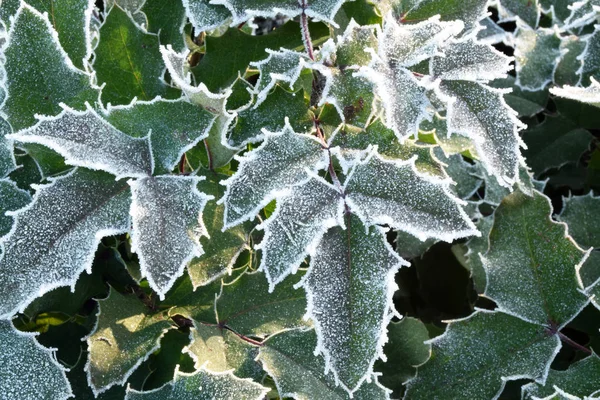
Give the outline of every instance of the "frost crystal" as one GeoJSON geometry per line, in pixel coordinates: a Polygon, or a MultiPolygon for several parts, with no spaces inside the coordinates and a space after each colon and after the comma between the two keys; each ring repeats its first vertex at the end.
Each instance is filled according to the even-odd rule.
{"type": "Polygon", "coordinates": [[[66,163],[96,170],[103,170],[116,175],[118,179],[125,177],[142,177],[153,174],[153,163],[149,138],[133,138],[119,131],[104,120],[94,111],[90,107],[85,113],[66,108],[61,114],[55,117],[39,117],[39,122],[35,126],[8,136],[9,138],[26,143],[37,143],[47,146],[65,157],[66,163]]]}
{"type": "Polygon", "coordinates": [[[209,4],[209,0],[182,0],[184,6],[186,10],[186,13],[195,29],[198,31],[206,31],[214,29],[222,25],[231,17],[231,13],[224,7],[216,5],[209,4]]]}
{"type": "Polygon", "coordinates": [[[147,277],[150,285],[162,299],[178,277],[182,275],[185,267],[190,260],[203,254],[199,241],[201,236],[208,236],[202,220],[202,212],[207,201],[213,198],[198,191],[196,187],[200,179],[196,177],[174,176],[159,176],[129,181],[132,191],[132,201],[131,213],[133,225],[132,236],[132,250],[138,253],[142,275],[147,277]]]}
{"type": "Polygon", "coordinates": [[[277,196],[277,194],[291,186],[304,181],[309,175],[309,171],[316,171],[325,167],[328,161],[327,152],[323,150],[320,142],[313,136],[295,133],[287,120],[286,125],[282,131],[278,133],[265,132],[266,139],[261,146],[239,159],[240,163],[238,170],[232,177],[223,182],[227,187],[226,195],[218,202],[225,204],[225,229],[247,220],[253,219],[260,209],[277,196]]]}
{"type": "Polygon", "coordinates": [[[127,184],[122,181],[116,182],[112,176],[105,173],[81,169],[77,169],[69,174],[59,178],[51,179],[51,184],[38,187],[32,203],[28,207],[9,214],[15,217],[15,223],[10,233],[1,239],[0,244],[4,252],[0,258],[0,316],[7,317],[23,309],[35,298],[59,286],[74,285],[80,273],[85,270],[90,270],[98,242],[102,237],[128,232],[130,224],[129,212],[130,204],[130,196],[127,184]]]}
{"type": "Polygon", "coordinates": [[[595,79],[591,77],[591,84],[588,88],[583,88],[570,86],[566,86],[562,88],[551,88],[550,92],[555,95],[561,97],[582,102],[593,105],[600,108],[600,83],[595,79]]]}
{"type": "Polygon", "coordinates": [[[341,195],[337,189],[322,179],[312,178],[308,182],[292,188],[286,196],[278,198],[276,210],[266,222],[259,227],[265,230],[265,235],[261,245],[254,247],[262,250],[261,268],[265,273],[271,285],[271,290],[289,274],[294,273],[308,254],[314,251],[316,245],[328,229],[340,223],[344,205],[341,195]]]}
{"type": "MultiPolygon", "coordinates": [[[[6,176],[16,168],[16,161],[14,155],[13,145],[11,141],[5,137],[7,135],[11,133],[11,128],[7,121],[0,117],[0,178],[4,178],[6,176]]],[[[0,101],[1,104],[1,98],[0,101]]]]}

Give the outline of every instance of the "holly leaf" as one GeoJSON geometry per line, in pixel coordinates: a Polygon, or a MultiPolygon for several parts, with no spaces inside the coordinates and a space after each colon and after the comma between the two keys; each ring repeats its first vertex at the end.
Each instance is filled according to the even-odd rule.
{"type": "Polygon", "coordinates": [[[146,28],[149,32],[157,34],[161,45],[171,44],[178,52],[185,48],[184,33],[184,28],[186,21],[186,11],[181,0],[167,2],[160,0],[146,0],[140,10],[147,18],[148,23],[146,28]]]}
{"type": "Polygon", "coordinates": [[[314,252],[317,245],[327,230],[336,225],[343,225],[342,214],[344,207],[342,196],[338,189],[322,179],[312,178],[306,182],[293,188],[284,196],[278,197],[275,211],[268,220],[257,227],[265,232],[263,240],[255,249],[262,249],[262,255],[260,269],[264,271],[270,285],[270,291],[288,275],[297,271],[300,265],[309,254],[314,252]]]}
{"type": "Polygon", "coordinates": [[[517,191],[505,198],[496,211],[494,217],[494,225],[490,235],[490,250],[481,258],[488,278],[485,294],[497,303],[498,309],[542,325],[547,324],[562,327],[578,314],[588,301],[587,297],[582,293],[577,271],[587,256],[566,234],[566,226],[551,220],[552,207],[548,198],[538,192],[534,192],[532,197],[517,191]]]}
{"type": "Polygon", "coordinates": [[[24,309],[33,299],[57,287],[64,286],[74,286],[78,276],[84,270],[90,271],[95,251],[99,241],[103,237],[128,232],[130,224],[129,216],[130,200],[127,184],[122,181],[115,181],[113,176],[100,172],[95,172],[83,169],[76,169],[70,173],[58,178],[50,178],[51,184],[36,187],[37,191],[30,206],[9,214],[15,218],[15,223],[11,232],[0,240],[0,246],[4,251],[0,258],[0,315],[4,318],[24,309]]]}
{"type": "Polygon", "coordinates": [[[5,58],[4,67],[6,73],[4,85],[8,95],[2,105],[2,110],[15,131],[28,127],[36,123],[35,114],[56,115],[62,111],[61,103],[65,103],[74,108],[83,109],[86,102],[95,103],[98,98],[98,93],[90,84],[90,75],[76,68],[58,42],[57,34],[47,17],[22,1],[8,32],[7,43],[3,49],[5,58]]]}
{"type": "Polygon", "coordinates": [[[35,126],[7,136],[17,141],[27,143],[37,143],[46,146],[62,155],[67,164],[98,170],[106,171],[116,175],[118,179],[125,177],[142,177],[151,175],[154,167],[151,148],[149,138],[133,138],[116,129],[103,119],[88,106],[88,110],[81,112],[65,107],[62,113],[55,117],[38,116],[39,121],[35,126]]]}
{"type": "Polygon", "coordinates": [[[203,250],[200,244],[200,237],[208,235],[202,219],[202,212],[208,200],[214,198],[197,190],[197,185],[201,178],[191,176],[160,176],[128,181],[132,191],[132,204],[131,213],[133,226],[132,233],[132,250],[138,254],[142,276],[147,277],[150,287],[158,293],[160,298],[164,299],[166,293],[172,286],[177,278],[183,274],[185,268],[191,259],[203,255],[203,250]]]}
{"type": "Polygon", "coordinates": [[[48,349],[39,344],[35,338],[37,334],[20,332],[14,328],[10,320],[0,320],[0,353],[2,354],[0,366],[0,375],[2,379],[0,383],[0,392],[5,396],[27,400],[34,400],[42,398],[50,398],[60,400],[65,400],[73,396],[72,390],[65,373],[66,369],[57,362],[53,349],[48,349]]]}
{"type": "MultiPolygon", "coordinates": [[[[589,84],[591,78],[598,80],[600,79],[600,27],[596,26],[593,33],[588,35],[583,39],[585,43],[585,49],[581,57],[583,60],[583,65],[581,69],[581,74],[582,78],[581,82],[584,86],[589,84]]],[[[594,19],[597,11],[591,13],[594,19]]]]}
{"type": "Polygon", "coordinates": [[[392,300],[393,291],[397,288],[393,278],[400,267],[409,264],[397,255],[386,241],[385,231],[380,228],[368,228],[355,216],[347,216],[345,223],[345,229],[338,227],[331,228],[317,245],[315,253],[311,258],[310,268],[300,285],[306,290],[308,303],[307,316],[313,320],[317,334],[318,342],[315,352],[325,355],[326,371],[332,370],[338,383],[350,393],[355,391],[372,375],[374,362],[381,356],[383,344],[386,340],[385,329],[395,312],[392,300]]]}
{"type": "Polygon", "coordinates": [[[432,348],[432,355],[429,361],[419,368],[416,377],[408,383],[405,399],[429,399],[442,396],[455,399],[498,398],[507,381],[518,379],[545,379],[550,363],[561,347],[560,341],[556,335],[549,335],[543,327],[504,313],[479,310],[467,318],[450,323],[445,333],[430,341],[432,348]]]}
{"type": "Polygon", "coordinates": [[[0,117],[0,178],[4,178],[9,174],[17,168],[12,141],[4,137],[12,132],[11,127],[5,119],[0,117]]]}
{"type": "Polygon", "coordinates": [[[493,214],[480,219],[476,224],[477,229],[481,232],[481,236],[472,238],[466,243],[466,247],[467,251],[465,255],[466,267],[469,269],[475,290],[480,294],[485,292],[487,282],[486,273],[483,265],[481,256],[485,256],[489,249],[490,245],[490,234],[494,221],[493,214]]]}
{"type": "Polygon", "coordinates": [[[251,400],[262,400],[269,390],[266,388],[248,379],[241,379],[234,376],[231,372],[219,373],[212,373],[201,368],[193,373],[184,373],[176,369],[173,382],[154,390],[142,392],[128,388],[125,400],[178,400],[184,398],[191,398],[199,400],[229,400],[235,398],[241,398],[251,400]]]}
{"type": "Polygon", "coordinates": [[[550,370],[544,385],[537,383],[530,383],[522,387],[523,399],[537,398],[545,398],[554,394],[556,388],[568,393],[573,396],[583,398],[587,396],[592,396],[599,390],[598,381],[600,378],[600,358],[594,353],[589,356],[570,365],[568,369],[563,371],[554,370],[550,370]]]}
{"type": "Polygon", "coordinates": [[[443,21],[449,21],[460,20],[464,21],[467,28],[471,27],[477,22],[484,18],[488,3],[484,0],[411,0],[399,2],[401,21],[409,23],[422,21],[436,15],[440,15],[443,21]]]}
{"type": "MultiPolygon", "coordinates": [[[[308,400],[317,398],[328,399],[338,399],[343,400],[350,399],[350,395],[341,387],[337,385],[333,376],[325,373],[325,362],[322,357],[315,356],[313,351],[317,343],[317,336],[313,330],[290,330],[279,333],[268,338],[260,349],[258,359],[262,363],[263,367],[275,381],[280,396],[294,398],[300,400],[308,400]]],[[[353,399],[364,400],[372,400],[389,399],[389,392],[376,382],[365,383],[351,395],[353,399]]]]}
{"type": "Polygon", "coordinates": [[[170,173],[180,160],[183,154],[198,144],[201,140],[206,138],[215,121],[216,116],[202,108],[188,102],[183,99],[175,100],[166,100],[157,98],[149,102],[137,101],[125,106],[108,107],[105,117],[115,128],[131,136],[138,138],[149,136],[154,158],[156,173],[170,173]]]}
{"type": "Polygon", "coordinates": [[[541,10],[537,0],[499,0],[497,3],[499,15],[499,22],[503,22],[519,20],[523,22],[532,28],[536,28],[540,18],[540,12],[541,10]]]}
{"type": "Polygon", "coordinates": [[[296,281],[290,278],[280,283],[274,290],[269,293],[269,285],[262,272],[255,273],[245,273],[231,283],[223,283],[221,291],[215,303],[215,308],[219,326],[226,326],[234,331],[245,336],[266,337],[282,330],[306,326],[308,322],[301,320],[306,308],[306,299],[302,291],[293,289],[296,281]]]}
{"type": "Polygon", "coordinates": [[[548,90],[533,92],[523,90],[515,84],[515,78],[509,75],[505,78],[495,80],[490,82],[490,86],[501,89],[510,89],[511,91],[505,91],[504,96],[507,105],[518,113],[520,117],[524,116],[529,117],[533,116],[544,110],[548,101],[548,90]]]}
{"type": "Polygon", "coordinates": [[[380,380],[382,384],[389,388],[394,390],[394,393],[400,393],[403,388],[403,384],[415,376],[417,369],[416,367],[425,363],[430,357],[431,346],[425,343],[429,338],[429,334],[425,325],[418,319],[409,317],[405,317],[398,322],[391,322],[388,326],[388,334],[389,342],[384,345],[384,351],[388,361],[377,361],[375,365],[375,371],[382,373],[380,380]]]}
{"type": "Polygon", "coordinates": [[[128,104],[135,97],[141,100],[152,100],[155,96],[165,96],[167,87],[162,79],[165,67],[162,61],[159,49],[159,39],[157,35],[145,32],[132,20],[131,16],[117,5],[111,8],[102,25],[99,32],[100,40],[95,50],[94,68],[99,83],[105,83],[101,96],[103,103],[122,104],[128,104]]]}
{"type": "Polygon", "coordinates": [[[344,186],[345,200],[351,210],[359,216],[366,225],[381,224],[410,233],[423,241],[430,237],[450,242],[457,238],[478,234],[474,226],[460,206],[461,202],[450,193],[448,180],[443,180],[420,174],[416,170],[414,158],[406,161],[384,160],[376,151],[372,151],[366,159],[357,163],[349,174],[344,186]]]}
{"type": "Polygon", "coordinates": [[[187,16],[194,27],[198,32],[212,30],[225,24],[231,16],[231,14],[228,9],[223,6],[211,4],[209,4],[209,0],[182,0],[186,11],[187,16]]]}
{"type": "Polygon", "coordinates": [[[554,29],[539,28],[535,30],[525,26],[520,26],[515,35],[515,66],[517,77],[516,84],[523,89],[529,91],[536,91],[544,89],[548,84],[552,82],[557,65],[561,57],[560,44],[561,46],[561,38],[558,31],[554,29]]]}
{"type": "Polygon", "coordinates": [[[0,238],[8,233],[9,233],[13,225],[14,219],[10,216],[4,214],[8,211],[14,211],[24,207],[31,202],[31,195],[26,191],[19,188],[14,182],[9,179],[0,179],[0,238]]]}
{"type": "Polygon", "coordinates": [[[585,50],[586,41],[580,40],[579,36],[573,35],[561,37],[561,42],[559,50],[561,54],[561,58],[556,66],[554,72],[553,83],[556,85],[578,85],[581,81],[581,71],[583,64],[583,53],[585,50]]]}
{"type": "Polygon", "coordinates": [[[172,326],[163,313],[156,313],[135,297],[123,295],[111,288],[107,298],[99,301],[98,321],[94,330],[87,339],[89,358],[85,368],[88,378],[88,382],[96,396],[115,385],[123,385],[138,366],[160,347],[160,339],[172,326]]]}
{"type": "Polygon", "coordinates": [[[265,140],[259,147],[239,158],[239,166],[237,172],[223,183],[227,188],[225,195],[219,202],[225,205],[224,224],[224,229],[234,226],[244,221],[253,219],[258,212],[281,192],[291,186],[306,180],[309,175],[309,171],[316,171],[325,167],[328,161],[327,152],[323,150],[322,145],[315,137],[304,134],[295,133],[286,118],[286,124],[282,131],[275,133],[264,131],[265,140]]]}
{"type": "Polygon", "coordinates": [[[536,176],[539,176],[552,168],[559,168],[569,163],[577,164],[583,153],[587,151],[590,146],[592,135],[588,130],[580,128],[580,125],[560,115],[554,116],[547,115],[544,122],[530,129],[523,131],[523,139],[527,146],[523,153],[528,166],[532,168],[536,176]]]}
{"type": "MultiPolygon", "coordinates": [[[[240,253],[249,247],[249,236],[248,227],[244,225],[239,225],[223,231],[223,222],[224,206],[216,203],[216,201],[209,201],[204,208],[202,216],[208,235],[201,239],[201,243],[204,253],[193,259],[188,266],[188,271],[195,290],[209,283],[226,273],[230,273],[240,253]]],[[[208,174],[206,179],[199,182],[198,188],[200,192],[219,200],[224,194],[225,188],[219,183],[228,176],[219,174],[208,174]]]]}
{"type": "Polygon", "coordinates": [[[577,101],[595,106],[600,108],[600,84],[593,78],[591,78],[591,84],[589,87],[585,88],[569,86],[565,86],[561,88],[551,88],[550,91],[553,94],[557,96],[577,101]]]}

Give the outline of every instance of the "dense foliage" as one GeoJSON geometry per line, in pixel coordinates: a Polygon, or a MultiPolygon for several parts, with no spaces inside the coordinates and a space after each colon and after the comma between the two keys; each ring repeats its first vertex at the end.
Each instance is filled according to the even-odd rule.
{"type": "Polygon", "coordinates": [[[0,0],[0,399],[382,399],[600,399],[600,269],[600,181],[600,24],[600,1],[591,0],[0,0]]]}

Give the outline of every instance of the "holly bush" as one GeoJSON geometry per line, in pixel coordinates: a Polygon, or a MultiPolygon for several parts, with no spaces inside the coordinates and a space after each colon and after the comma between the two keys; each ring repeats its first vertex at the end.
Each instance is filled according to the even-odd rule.
{"type": "Polygon", "coordinates": [[[0,399],[392,399],[600,399],[600,276],[600,176],[600,84],[600,1],[586,0],[0,0],[0,399]]]}

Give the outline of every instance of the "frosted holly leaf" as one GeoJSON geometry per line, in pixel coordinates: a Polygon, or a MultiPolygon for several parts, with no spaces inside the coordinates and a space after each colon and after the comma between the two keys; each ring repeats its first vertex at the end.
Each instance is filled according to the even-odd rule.
{"type": "Polygon", "coordinates": [[[491,18],[487,17],[479,21],[479,28],[476,37],[478,42],[486,44],[495,44],[500,43],[507,39],[508,35],[506,31],[497,24],[491,18]]]}
{"type": "Polygon", "coordinates": [[[311,259],[309,270],[300,284],[306,291],[308,304],[306,316],[314,322],[318,340],[315,352],[323,354],[326,365],[325,372],[333,371],[336,381],[350,393],[355,391],[372,375],[374,362],[382,355],[382,347],[386,340],[385,328],[395,313],[392,299],[393,293],[397,288],[393,277],[400,267],[409,264],[398,256],[387,242],[384,230],[378,227],[367,228],[357,216],[349,215],[345,222],[345,229],[338,227],[331,228],[323,237],[317,246],[311,259]]]}
{"type": "Polygon", "coordinates": [[[536,383],[530,383],[522,387],[523,399],[529,399],[534,397],[541,398],[545,398],[552,395],[557,387],[573,396],[583,398],[587,396],[591,396],[600,389],[598,383],[600,380],[600,358],[594,352],[591,355],[570,365],[568,369],[560,371],[556,370],[550,370],[547,378],[544,384],[536,383]]]}
{"type": "Polygon", "coordinates": [[[232,332],[226,329],[222,329],[217,326],[211,326],[200,323],[195,323],[193,328],[190,333],[191,344],[186,346],[183,351],[189,355],[194,361],[195,367],[197,369],[203,368],[208,371],[215,373],[226,372],[232,371],[237,377],[244,378],[250,378],[261,382],[264,373],[261,367],[255,360],[258,355],[258,351],[259,347],[241,339],[232,332]]]}
{"type": "Polygon", "coordinates": [[[566,20],[571,14],[571,10],[568,8],[573,4],[573,0],[538,0],[542,11],[547,14],[552,14],[553,22],[562,25],[562,21],[566,20]]]}
{"type": "Polygon", "coordinates": [[[258,62],[251,62],[250,67],[256,67],[259,71],[259,78],[255,85],[254,91],[257,95],[254,107],[258,107],[267,97],[268,94],[278,81],[287,82],[291,88],[299,77],[302,70],[307,64],[310,59],[304,54],[282,48],[280,51],[276,51],[268,49],[264,50],[270,55],[265,59],[258,62]]]}
{"type": "Polygon", "coordinates": [[[8,94],[2,107],[8,121],[15,131],[28,127],[36,123],[35,114],[56,115],[62,111],[61,102],[80,109],[85,108],[85,102],[96,103],[99,93],[91,86],[90,75],[76,68],[58,42],[57,34],[47,17],[22,1],[8,33],[7,43],[3,49],[5,59],[4,68],[6,72],[5,88],[8,94]]]}
{"type": "Polygon", "coordinates": [[[538,192],[534,192],[532,198],[518,190],[504,199],[494,214],[494,225],[490,235],[490,250],[481,259],[486,272],[487,280],[485,295],[495,301],[499,309],[541,325],[553,325],[562,327],[578,314],[588,301],[587,297],[582,293],[577,271],[587,257],[587,253],[580,249],[566,233],[566,225],[551,221],[552,208],[548,198],[538,192]]]}
{"type": "Polygon", "coordinates": [[[419,138],[424,141],[434,143],[442,148],[445,154],[449,155],[461,153],[468,151],[472,151],[473,147],[472,141],[468,138],[463,136],[457,135],[449,136],[447,128],[447,118],[437,113],[433,116],[432,121],[423,121],[420,127],[419,134],[419,138]],[[432,136],[430,140],[426,140],[428,136],[432,136]]]}
{"type": "Polygon", "coordinates": [[[327,83],[323,91],[319,106],[327,103],[332,104],[336,109],[342,121],[362,128],[366,127],[374,111],[374,84],[363,75],[352,69],[324,68],[320,68],[319,71],[326,72],[327,83]]]}
{"type": "Polygon", "coordinates": [[[219,326],[226,326],[236,332],[246,336],[265,337],[285,329],[308,326],[307,322],[302,320],[306,307],[306,299],[303,291],[293,289],[296,280],[289,278],[280,283],[273,291],[269,293],[269,285],[263,274],[259,272],[243,274],[233,282],[223,284],[221,292],[216,300],[215,308],[219,326]]]}
{"type": "Polygon", "coordinates": [[[584,87],[591,83],[591,79],[600,80],[600,26],[596,25],[594,32],[583,39],[585,41],[586,45],[585,49],[581,57],[583,61],[583,65],[581,69],[581,77],[582,75],[581,83],[584,87]]]}
{"type": "Polygon", "coordinates": [[[173,170],[185,152],[191,149],[201,140],[207,137],[216,117],[211,113],[182,99],[174,100],[166,100],[157,98],[149,102],[137,101],[126,106],[108,107],[105,117],[115,128],[131,136],[141,138],[149,135],[152,148],[156,173],[167,173],[173,170]]]}
{"type": "Polygon", "coordinates": [[[559,168],[565,164],[578,162],[584,152],[588,150],[592,137],[591,133],[565,117],[559,115],[557,116],[546,116],[544,122],[530,129],[526,130],[522,133],[522,137],[527,146],[523,153],[527,163],[533,170],[537,177],[552,168],[559,168]]]}
{"type": "Polygon", "coordinates": [[[65,107],[62,113],[55,117],[38,116],[39,123],[32,127],[7,136],[11,139],[25,143],[37,143],[46,146],[65,157],[66,164],[109,172],[117,176],[117,179],[124,177],[144,177],[152,174],[153,168],[152,152],[149,138],[133,138],[116,129],[102,118],[88,105],[88,109],[82,112],[65,107]]]}
{"type": "Polygon", "coordinates": [[[208,200],[214,198],[196,190],[201,178],[193,176],[160,176],[128,181],[132,191],[132,202],[131,213],[133,226],[132,233],[132,250],[138,254],[142,275],[147,277],[150,287],[157,292],[160,298],[164,299],[165,294],[171,287],[177,278],[183,274],[185,268],[191,259],[203,255],[203,250],[200,244],[200,237],[208,234],[202,220],[202,212],[208,200]]]}
{"type": "Polygon", "coordinates": [[[405,317],[398,322],[391,322],[388,326],[388,331],[389,341],[384,347],[384,352],[387,357],[387,361],[378,361],[375,365],[375,370],[383,375],[380,380],[383,385],[394,390],[397,394],[401,393],[404,384],[416,375],[417,366],[424,364],[430,357],[431,348],[430,344],[424,342],[429,341],[429,334],[425,325],[418,319],[409,317],[405,317]]]}
{"type": "Polygon", "coordinates": [[[377,152],[385,158],[407,160],[416,157],[415,164],[418,172],[440,177],[447,177],[439,161],[433,154],[433,146],[420,144],[413,140],[407,139],[400,143],[397,139],[393,130],[389,129],[378,119],[363,130],[350,129],[346,126],[336,132],[335,136],[330,141],[331,152],[337,156],[345,170],[367,155],[372,145],[378,145],[377,152]]]}
{"type": "Polygon", "coordinates": [[[178,400],[182,399],[209,400],[228,400],[232,399],[263,400],[270,390],[248,379],[237,378],[231,372],[215,373],[210,372],[202,368],[192,373],[188,373],[180,372],[177,366],[173,382],[167,384],[158,389],[142,392],[128,388],[125,400],[178,400]]]}
{"type": "Polygon", "coordinates": [[[482,184],[482,180],[474,174],[480,169],[475,165],[467,163],[460,154],[457,154],[446,156],[440,147],[433,148],[433,150],[436,157],[444,164],[445,164],[444,169],[448,175],[453,180],[455,184],[451,186],[451,190],[461,199],[467,199],[474,195],[481,186],[482,184]]]}
{"type": "Polygon", "coordinates": [[[502,79],[497,79],[489,83],[490,86],[499,89],[509,89],[513,91],[506,90],[504,94],[504,99],[509,107],[516,111],[519,117],[531,117],[539,113],[545,109],[549,98],[548,91],[544,90],[533,92],[521,89],[520,87],[515,84],[515,77],[509,75],[502,79]]]}
{"type": "Polygon", "coordinates": [[[563,209],[557,219],[562,222],[567,223],[568,227],[568,233],[582,248],[586,249],[591,247],[594,249],[579,271],[583,286],[587,287],[595,283],[600,276],[600,235],[599,222],[600,204],[600,197],[595,197],[591,191],[588,195],[582,196],[572,196],[563,198],[563,209]]]}
{"type": "Polygon", "coordinates": [[[465,80],[485,82],[498,78],[505,77],[507,72],[513,68],[509,65],[513,59],[499,52],[489,45],[480,43],[470,36],[464,39],[452,41],[448,41],[441,49],[443,56],[435,56],[431,59],[430,66],[430,74],[434,80],[438,78],[444,80],[465,80]]]}
{"type": "Polygon", "coordinates": [[[499,22],[513,21],[518,19],[522,21],[532,28],[536,28],[540,18],[540,12],[541,10],[537,0],[498,0],[497,5],[500,19],[499,22]]]}
{"type": "Polygon", "coordinates": [[[480,294],[485,293],[487,279],[486,276],[486,272],[483,266],[481,256],[485,256],[490,247],[490,235],[494,222],[493,214],[479,219],[476,223],[477,230],[481,232],[481,236],[472,238],[465,244],[467,251],[465,255],[466,266],[470,273],[473,280],[474,289],[480,294]]]}
{"type": "Polygon", "coordinates": [[[88,378],[88,382],[96,396],[115,385],[123,385],[136,368],[155,351],[160,348],[160,339],[167,331],[173,327],[163,314],[152,311],[135,296],[123,295],[111,288],[107,298],[99,301],[98,321],[94,330],[87,338],[89,358],[85,368],[88,378]]]}
{"type": "Polygon", "coordinates": [[[140,10],[144,4],[146,0],[105,0],[106,4],[106,10],[110,10],[116,3],[121,9],[126,10],[132,14],[140,10]]]}
{"type": "Polygon", "coordinates": [[[449,21],[460,20],[464,22],[467,29],[474,25],[486,16],[487,4],[487,0],[410,0],[398,2],[401,23],[419,22],[436,15],[440,15],[443,21],[449,21]]]}
{"type": "Polygon", "coordinates": [[[0,350],[1,354],[0,373],[0,392],[4,398],[20,399],[27,400],[50,399],[65,400],[73,396],[72,390],[66,375],[66,369],[57,362],[53,349],[48,349],[40,345],[35,338],[38,334],[20,332],[14,328],[10,320],[0,320],[0,350]]]}
{"type": "Polygon", "coordinates": [[[0,314],[4,318],[24,309],[33,299],[57,287],[69,285],[73,288],[80,273],[85,270],[90,271],[96,248],[102,237],[124,233],[129,230],[130,221],[129,217],[130,197],[127,184],[122,181],[118,182],[109,174],[81,169],[77,169],[72,172],[59,178],[50,178],[51,184],[42,186],[36,186],[37,191],[30,206],[9,214],[15,218],[15,223],[11,232],[0,240],[0,245],[4,251],[0,259],[0,314]]]}
{"type": "Polygon", "coordinates": [[[556,85],[578,85],[581,81],[581,71],[583,64],[583,54],[585,50],[585,41],[581,40],[579,36],[573,35],[562,37],[559,50],[561,54],[561,58],[556,66],[554,72],[553,83],[556,85]]]}
{"type": "Polygon", "coordinates": [[[327,152],[323,150],[322,145],[315,137],[304,134],[296,134],[287,120],[286,125],[281,132],[275,133],[264,131],[265,141],[257,148],[241,157],[237,158],[240,163],[237,172],[230,178],[223,182],[227,187],[225,195],[219,202],[225,204],[224,229],[234,226],[244,221],[253,219],[257,213],[283,190],[307,179],[310,171],[314,172],[325,167],[328,162],[327,152]]]}
{"type": "Polygon", "coordinates": [[[319,178],[311,178],[306,183],[293,187],[287,195],[277,198],[277,205],[275,211],[258,229],[263,229],[265,233],[263,240],[255,249],[262,249],[262,255],[260,269],[264,271],[269,282],[271,290],[288,275],[296,272],[307,255],[313,251],[327,230],[336,225],[343,225],[342,215],[344,207],[342,195],[334,186],[319,178]]]}
{"type": "Polygon", "coordinates": [[[430,360],[418,369],[416,378],[408,382],[405,399],[426,399],[446,397],[456,399],[484,399],[497,398],[502,391],[506,381],[518,379],[544,379],[551,363],[561,346],[560,339],[555,335],[549,335],[545,328],[504,313],[479,310],[467,318],[451,322],[443,335],[431,340],[432,354],[430,360]]]}
{"type": "Polygon", "coordinates": [[[416,171],[414,158],[406,161],[385,160],[374,151],[364,161],[358,162],[349,174],[344,186],[346,203],[367,225],[378,224],[387,224],[393,228],[405,231],[424,241],[428,238],[434,238],[450,242],[455,239],[478,234],[475,227],[461,207],[463,203],[449,192],[449,181],[420,174],[416,171]]]}
{"type": "MultiPolygon", "coordinates": [[[[230,273],[240,253],[249,247],[249,230],[247,226],[241,225],[222,231],[223,223],[224,206],[216,204],[216,201],[209,201],[203,211],[202,216],[208,235],[200,239],[204,254],[193,259],[188,266],[188,271],[195,290],[209,283],[225,273],[230,273]]],[[[224,195],[225,188],[219,183],[228,176],[214,173],[216,174],[208,174],[207,179],[198,183],[198,191],[218,199],[224,195]]]]}
{"type": "Polygon", "coordinates": [[[219,27],[225,24],[231,16],[230,10],[221,5],[209,4],[210,0],[183,0],[183,4],[186,10],[186,13],[191,23],[198,32],[211,30],[219,27]]]}
{"type": "Polygon", "coordinates": [[[596,79],[591,78],[591,84],[589,87],[585,88],[570,86],[565,86],[561,88],[551,88],[550,91],[553,94],[557,96],[577,101],[595,106],[600,108],[600,85],[596,79]]]}
{"type": "MultiPolygon", "coordinates": [[[[295,329],[281,332],[268,338],[260,349],[258,359],[262,364],[264,369],[274,380],[280,396],[303,400],[319,399],[328,400],[345,400],[350,399],[349,393],[344,389],[336,384],[333,374],[324,372],[326,367],[323,357],[314,355],[314,349],[317,344],[317,338],[314,330],[303,330],[295,329]]],[[[376,382],[363,383],[359,389],[352,394],[352,399],[365,400],[378,400],[389,399],[389,391],[376,382]]]]}
{"type": "Polygon", "coordinates": [[[10,211],[14,211],[24,207],[31,201],[31,195],[26,191],[19,188],[14,182],[9,179],[0,179],[0,237],[1,237],[10,232],[13,225],[14,220],[11,216],[5,215],[5,212],[10,211]]]}
{"type": "Polygon", "coordinates": [[[160,51],[164,62],[174,84],[179,87],[190,101],[195,104],[199,105],[214,114],[226,116],[233,119],[234,115],[229,114],[225,108],[225,104],[230,94],[230,90],[226,90],[222,93],[211,93],[203,82],[198,86],[192,86],[191,75],[189,71],[189,65],[187,61],[188,53],[179,53],[173,50],[172,45],[160,46],[160,51]]]}
{"type": "Polygon", "coordinates": [[[275,18],[277,14],[282,14],[289,18],[293,18],[304,13],[310,18],[326,22],[336,26],[338,25],[334,22],[335,14],[344,3],[352,0],[279,0],[211,0],[210,4],[221,5],[225,6],[231,13],[233,17],[232,26],[238,25],[243,22],[250,20],[256,17],[275,18]]]}
{"type": "Polygon", "coordinates": [[[396,238],[394,242],[394,246],[397,253],[403,258],[409,260],[420,256],[428,250],[433,245],[439,241],[435,239],[428,239],[423,241],[412,235],[403,231],[396,231],[396,238]]]}
{"type": "Polygon", "coordinates": [[[11,128],[7,121],[4,118],[0,117],[0,178],[6,177],[10,173],[16,169],[16,162],[14,154],[13,145],[11,141],[5,138],[5,136],[11,133],[11,128]]]}
{"type": "Polygon", "coordinates": [[[571,12],[567,19],[564,22],[564,29],[576,30],[594,22],[596,19],[600,4],[597,0],[582,0],[571,3],[568,7],[571,12]]]}
{"type": "Polygon", "coordinates": [[[262,128],[272,132],[277,132],[285,127],[285,118],[287,117],[295,131],[308,131],[314,124],[309,111],[309,105],[302,90],[294,93],[289,92],[277,85],[273,91],[267,96],[265,100],[255,107],[246,109],[238,112],[237,122],[233,128],[226,132],[226,144],[233,148],[241,148],[250,143],[260,142],[263,138],[262,128]]]}
{"type": "Polygon", "coordinates": [[[353,65],[364,66],[368,65],[371,60],[370,54],[365,49],[370,48],[376,51],[378,47],[378,41],[375,34],[378,28],[374,25],[362,26],[352,19],[349,23],[342,36],[338,36],[337,44],[335,51],[335,61],[338,66],[345,67],[353,65]]]}
{"type": "Polygon", "coordinates": [[[539,28],[534,30],[526,26],[519,26],[515,36],[515,66],[517,77],[516,84],[524,90],[533,91],[543,90],[553,79],[555,69],[561,57],[560,44],[561,46],[561,38],[557,29],[553,29],[539,28]]]}
{"type": "Polygon", "coordinates": [[[222,136],[226,133],[231,122],[231,118],[229,116],[219,115],[216,119],[204,143],[206,148],[210,153],[210,158],[209,160],[211,165],[207,165],[209,168],[216,169],[227,165],[240,150],[232,149],[223,143],[222,136]]]}
{"type": "Polygon", "coordinates": [[[471,138],[474,143],[476,151],[489,174],[495,176],[501,185],[508,186],[518,180],[519,151],[520,141],[517,131],[524,126],[517,118],[515,112],[509,108],[503,98],[504,90],[491,88],[487,86],[476,82],[460,81],[443,81],[436,91],[441,98],[448,102],[447,121],[449,134],[460,134],[471,138]]]}

